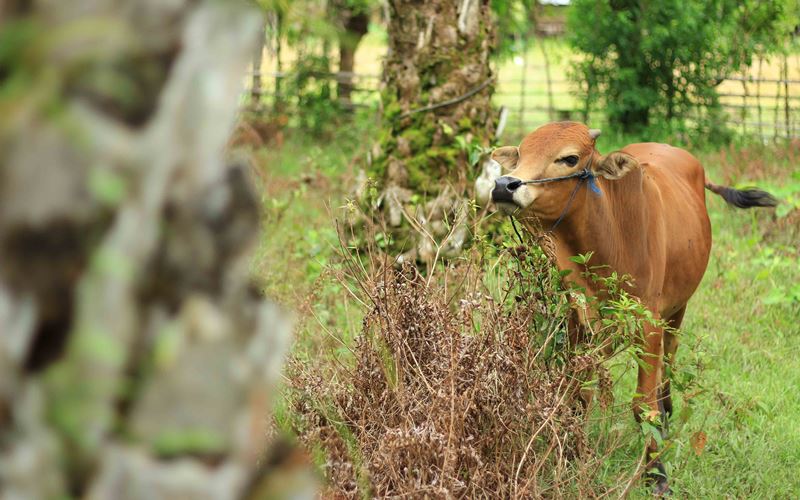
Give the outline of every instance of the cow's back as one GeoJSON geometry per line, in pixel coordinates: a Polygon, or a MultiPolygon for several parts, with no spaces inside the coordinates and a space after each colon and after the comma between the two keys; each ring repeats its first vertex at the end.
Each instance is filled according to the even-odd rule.
{"type": "Polygon", "coordinates": [[[626,146],[622,151],[635,157],[642,164],[644,180],[661,195],[648,200],[651,208],[648,224],[652,235],[663,240],[665,255],[664,284],[659,302],[662,315],[667,316],[686,303],[698,286],[706,269],[711,245],[711,231],[705,203],[704,183],[705,173],[700,161],[685,150],[664,144],[654,143],[639,143],[626,146]]]}

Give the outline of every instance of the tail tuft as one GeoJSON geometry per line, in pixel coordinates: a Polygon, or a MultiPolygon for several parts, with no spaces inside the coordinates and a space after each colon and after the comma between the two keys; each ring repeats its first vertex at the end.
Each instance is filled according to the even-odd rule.
{"type": "Polygon", "coordinates": [[[723,186],[716,185],[707,181],[704,187],[721,196],[728,204],[738,208],[767,207],[773,207],[778,204],[778,200],[772,195],[765,191],[753,188],[739,189],[723,186]]]}

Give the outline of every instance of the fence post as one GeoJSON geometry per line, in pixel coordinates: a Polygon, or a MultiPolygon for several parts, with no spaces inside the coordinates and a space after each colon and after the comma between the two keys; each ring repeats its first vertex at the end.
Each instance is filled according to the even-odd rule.
{"type": "Polygon", "coordinates": [[[251,95],[252,105],[257,108],[259,107],[262,93],[262,69],[264,44],[266,36],[266,23],[262,21],[255,49],[253,60],[251,91],[251,95]]]}
{"type": "Polygon", "coordinates": [[[283,16],[279,11],[275,17],[275,30],[274,34],[275,38],[275,77],[274,88],[273,107],[274,111],[279,113],[283,111],[281,91],[281,79],[283,78],[282,69],[282,32],[283,16]]]}
{"type": "Polygon", "coordinates": [[[774,118],[774,123],[773,140],[777,140],[779,127],[780,113],[779,111],[780,105],[781,90],[780,77],[774,81],[776,81],[776,93],[775,97],[774,118]]]}
{"type": "Polygon", "coordinates": [[[536,41],[542,53],[544,61],[544,65],[547,89],[548,105],[548,119],[553,122],[554,116],[555,109],[553,97],[552,84],[551,76],[549,59],[546,48],[544,46],[544,38],[540,37],[537,37],[536,41]]]}
{"type": "Polygon", "coordinates": [[[742,128],[742,134],[746,136],[747,130],[747,126],[746,126],[748,110],[747,106],[747,102],[748,90],[746,81],[749,77],[749,67],[748,70],[747,75],[741,79],[741,83],[743,88],[742,103],[742,112],[740,113],[742,128]]]}
{"type": "Polygon", "coordinates": [[[761,97],[761,84],[763,64],[763,57],[759,57],[758,62],[758,71],[756,85],[756,100],[757,104],[758,124],[758,132],[760,137],[759,140],[763,140],[763,127],[762,120],[761,97]]]}
{"type": "Polygon", "coordinates": [[[783,69],[784,91],[785,130],[785,134],[788,139],[791,135],[790,122],[789,87],[788,60],[788,53],[783,53],[783,69]]]}
{"type": "Polygon", "coordinates": [[[524,134],[525,130],[524,120],[525,110],[526,77],[527,73],[528,49],[527,36],[523,36],[523,52],[522,56],[523,58],[520,93],[518,126],[520,134],[524,134]]]}

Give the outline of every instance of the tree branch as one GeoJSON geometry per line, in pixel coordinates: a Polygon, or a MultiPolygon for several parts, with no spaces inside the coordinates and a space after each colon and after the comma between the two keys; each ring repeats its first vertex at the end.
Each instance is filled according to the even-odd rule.
{"type": "Polygon", "coordinates": [[[428,111],[459,103],[478,93],[494,81],[495,77],[490,77],[478,86],[470,90],[461,96],[435,104],[429,105],[409,111],[400,115],[398,119],[402,119],[417,113],[420,112],[428,111]]]}

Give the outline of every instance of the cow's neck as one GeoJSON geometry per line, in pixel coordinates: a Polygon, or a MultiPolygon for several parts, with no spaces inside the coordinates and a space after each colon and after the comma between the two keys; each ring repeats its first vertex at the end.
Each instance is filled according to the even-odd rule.
{"type": "Polygon", "coordinates": [[[607,204],[602,200],[584,190],[580,195],[582,199],[579,208],[571,213],[569,218],[564,220],[554,231],[554,236],[560,267],[568,266],[565,261],[569,262],[569,257],[586,254],[592,252],[591,263],[595,265],[613,265],[615,261],[615,243],[619,238],[619,230],[614,220],[613,212],[607,204]]]}
{"type": "Polygon", "coordinates": [[[597,196],[587,188],[580,191],[575,208],[554,231],[554,236],[559,267],[581,271],[582,267],[572,262],[569,258],[576,255],[592,252],[591,266],[609,266],[610,270],[623,274],[635,274],[636,270],[626,268],[625,262],[633,262],[626,257],[635,252],[646,251],[646,234],[641,231],[632,232],[624,229],[641,227],[639,219],[646,216],[646,208],[642,191],[642,179],[638,171],[618,181],[607,181],[598,179],[603,195],[597,196]]]}

